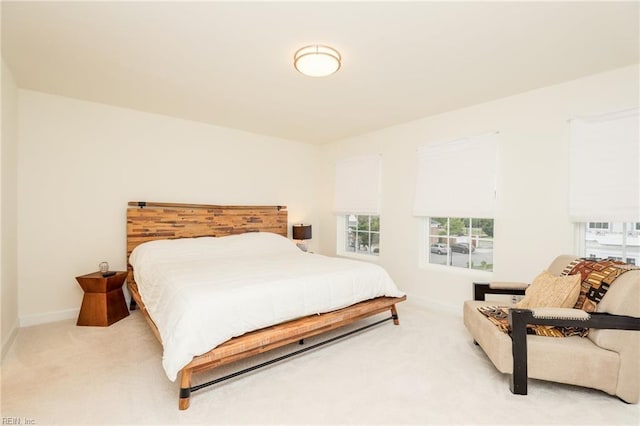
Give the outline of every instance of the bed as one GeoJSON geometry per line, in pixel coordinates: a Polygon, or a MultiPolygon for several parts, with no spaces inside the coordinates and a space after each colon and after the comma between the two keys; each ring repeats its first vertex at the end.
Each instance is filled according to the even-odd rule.
{"type": "MultiPolygon", "coordinates": [[[[127,214],[127,252],[129,263],[128,289],[132,297],[132,308],[138,304],[163,348],[163,366],[169,379],[180,381],[179,409],[188,409],[192,392],[219,382],[224,378],[193,386],[192,374],[214,368],[314,336],[386,311],[391,315],[381,321],[365,325],[363,329],[390,319],[398,325],[396,304],[407,299],[383,269],[374,264],[301,252],[287,237],[287,212],[284,206],[215,206],[130,202],[127,214]]],[[[303,352],[324,343],[320,343],[293,353],[303,352]]]]}

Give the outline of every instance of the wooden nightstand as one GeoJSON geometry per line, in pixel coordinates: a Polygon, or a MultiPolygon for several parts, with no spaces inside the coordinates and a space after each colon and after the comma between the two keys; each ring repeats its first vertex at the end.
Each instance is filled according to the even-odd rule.
{"type": "Polygon", "coordinates": [[[103,277],[101,272],[96,272],[75,278],[85,292],[77,322],[77,326],[108,326],[128,316],[129,312],[127,308],[122,287],[127,275],[127,271],[117,271],[114,275],[107,277],[103,277]]]}

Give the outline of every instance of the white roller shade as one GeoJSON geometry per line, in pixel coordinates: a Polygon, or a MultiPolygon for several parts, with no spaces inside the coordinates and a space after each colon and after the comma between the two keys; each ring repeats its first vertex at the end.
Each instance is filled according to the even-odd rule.
{"type": "Polygon", "coordinates": [[[436,217],[467,217],[490,218],[494,217],[495,203],[495,188],[497,161],[498,133],[492,133],[451,141],[431,143],[418,148],[418,173],[414,205],[414,215],[436,217]]]}
{"type": "Polygon", "coordinates": [[[639,109],[635,108],[630,110],[592,117],[572,119],[570,129],[570,179],[569,212],[571,220],[575,222],[601,221],[610,222],[640,222],[640,160],[639,109]]]}
{"type": "Polygon", "coordinates": [[[368,155],[339,160],[336,164],[336,174],[334,211],[338,214],[357,214],[378,215],[380,211],[381,163],[380,155],[368,155]]]}

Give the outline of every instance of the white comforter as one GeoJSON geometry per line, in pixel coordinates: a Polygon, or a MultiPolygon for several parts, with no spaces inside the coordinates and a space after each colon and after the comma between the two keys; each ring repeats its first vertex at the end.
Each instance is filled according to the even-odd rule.
{"type": "Polygon", "coordinates": [[[164,348],[163,365],[170,380],[175,380],[178,372],[196,356],[204,353],[231,338],[261,328],[308,315],[327,312],[380,296],[400,297],[404,295],[396,286],[384,269],[377,265],[365,262],[321,256],[302,252],[288,239],[272,233],[247,233],[242,235],[154,241],[142,244],[131,253],[130,260],[140,295],[160,333],[164,348]]]}

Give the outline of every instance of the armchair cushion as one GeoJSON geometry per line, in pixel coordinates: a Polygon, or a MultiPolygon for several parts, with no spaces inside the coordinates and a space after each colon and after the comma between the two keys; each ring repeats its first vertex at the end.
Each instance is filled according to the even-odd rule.
{"type": "Polygon", "coordinates": [[[546,307],[569,308],[573,308],[580,293],[581,283],[581,275],[555,276],[545,270],[534,279],[531,285],[526,289],[525,296],[520,302],[516,303],[515,307],[520,308],[541,308],[546,307]]]}

